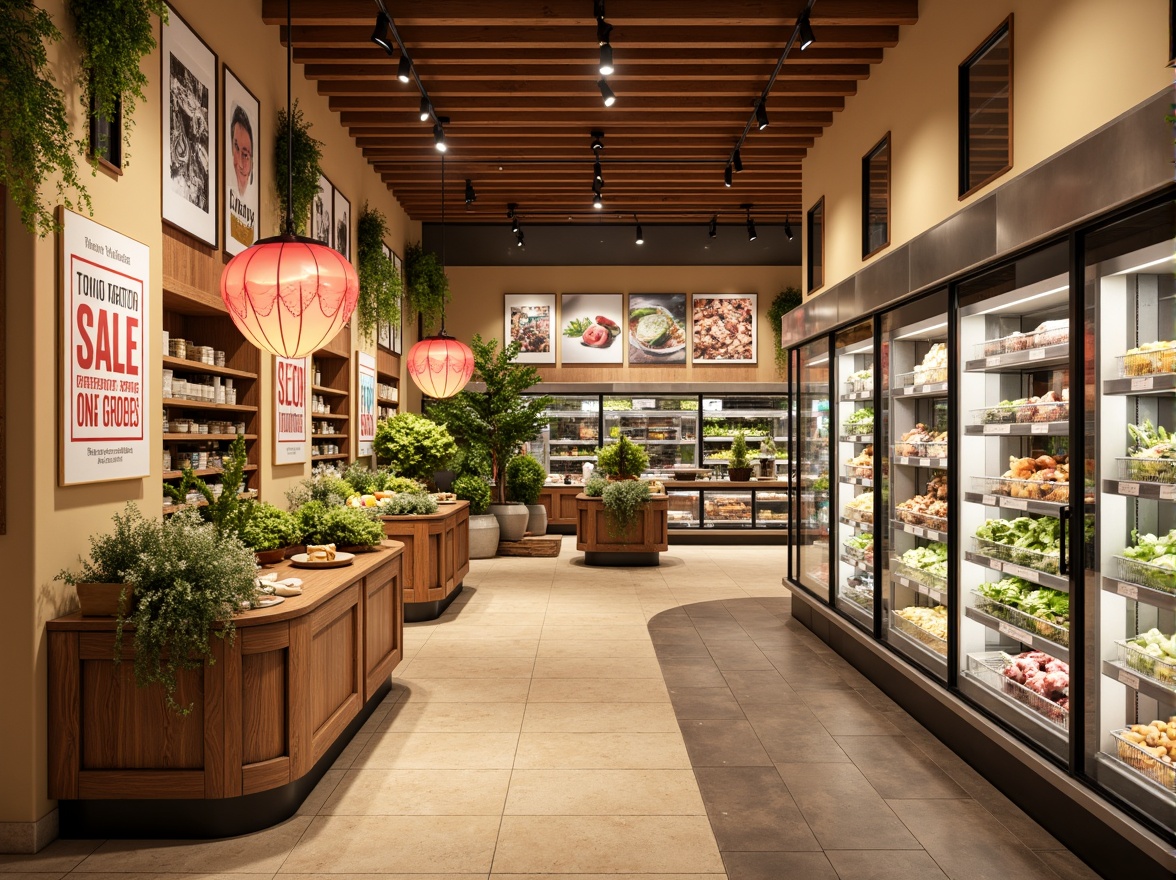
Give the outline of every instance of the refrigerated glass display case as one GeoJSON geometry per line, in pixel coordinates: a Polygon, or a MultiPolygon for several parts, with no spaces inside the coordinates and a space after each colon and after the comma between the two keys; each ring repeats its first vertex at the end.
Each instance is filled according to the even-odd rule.
{"type": "Polygon", "coordinates": [[[835,495],[840,514],[835,523],[836,583],[835,604],[858,625],[872,632],[874,625],[875,593],[874,514],[876,423],[875,419],[873,370],[875,345],[873,321],[865,321],[838,333],[835,338],[833,369],[837,394],[833,424],[837,426],[836,459],[837,488],[835,495]]]}
{"type": "MultiPolygon", "coordinates": [[[[796,461],[792,466],[792,484],[795,488],[796,525],[790,532],[795,555],[795,574],[802,585],[828,599],[830,576],[829,520],[830,516],[830,347],[827,339],[818,339],[800,347],[798,367],[793,371],[797,404],[795,437],[796,461]]],[[[855,527],[867,532],[869,524],[858,521],[855,527]]]]}
{"type": "Polygon", "coordinates": [[[948,554],[948,349],[947,292],[941,290],[882,315],[881,404],[889,465],[879,488],[884,582],[883,637],[893,648],[941,680],[947,678],[948,614],[947,566],[948,554]]]}
{"type": "Polygon", "coordinates": [[[776,465],[783,467],[788,459],[786,449],[788,422],[787,397],[782,395],[737,395],[707,396],[702,396],[702,465],[713,469],[714,473],[725,473],[730,457],[730,449],[736,432],[743,431],[752,462],[759,465],[759,476],[764,479],[777,479],[776,465]]]}
{"type": "Polygon", "coordinates": [[[1087,426],[1085,475],[1090,478],[1097,520],[1083,530],[1087,596],[1096,647],[1086,675],[1086,769],[1102,787],[1169,832],[1176,830],[1176,525],[1176,286],[1173,282],[1172,204],[1093,233],[1087,240],[1083,331],[1087,426]]]}
{"type": "Polygon", "coordinates": [[[693,466],[696,460],[699,430],[698,395],[651,395],[645,396],[604,395],[603,400],[604,444],[614,443],[622,436],[643,447],[649,456],[651,470],[670,468],[676,465],[693,466]]]}
{"type": "Polygon", "coordinates": [[[534,448],[530,451],[539,459],[548,473],[561,476],[568,474],[577,476],[581,475],[583,463],[596,461],[595,451],[599,445],[599,413],[600,403],[598,395],[557,395],[544,415],[548,420],[547,430],[531,444],[534,448]]]}

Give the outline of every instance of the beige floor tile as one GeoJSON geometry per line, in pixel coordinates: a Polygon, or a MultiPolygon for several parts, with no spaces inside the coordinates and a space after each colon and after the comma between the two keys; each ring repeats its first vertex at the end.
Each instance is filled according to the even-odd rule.
{"type": "Polygon", "coordinates": [[[300,806],[294,815],[305,816],[312,816],[318,814],[339,783],[343,779],[347,772],[345,768],[333,766],[326,773],[300,806]]]}
{"type": "Polygon", "coordinates": [[[319,813],[327,815],[501,815],[511,777],[510,769],[482,770],[388,770],[364,769],[349,771],[335,789],[319,813]]]}
{"type": "Polygon", "coordinates": [[[628,732],[673,733],[680,731],[672,704],[664,703],[532,703],[527,705],[521,729],[529,733],[564,732],[628,732]]]}
{"type": "MultiPolygon", "coordinates": [[[[276,875],[270,872],[249,874],[200,872],[192,873],[164,872],[112,872],[110,873],[86,873],[87,880],[224,880],[229,877],[235,880],[271,880],[276,875]]],[[[13,880],[24,875],[32,880],[46,880],[57,875],[43,874],[17,875],[5,874],[5,880],[13,880]]]]}
{"type": "Polygon", "coordinates": [[[480,658],[474,663],[464,658],[446,657],[421,658],[417,657],[406,666],[397,668],[397,676],[410,681],[417,678],[430,679],[456,678],[461,679],[489,679],[530,678],[535,661],[529,658],[480,658]]]}
{"type": "Polygon", "coordinates": [[[536,769],[516,769],[511,778],[505,813],[509,815],[585,815],[608,816],[633,815],[705,815],[705,810],[693,771],[688,769],[596,769],[592,770],[536,769]]]}
{"type": "Polygon", "coordinates": [[[355,761],[367,746],[371,739],[371,735],[357,733],[343,749],[332,765],[332,769],[344,770],[352,766],[355,761]]]}
{"type": "Polygon", "coordinates": [[[521,727],[525,706],[523,702],[491,703],[459,703],[415,702],[395,707],[385,718],[381,729],[402,733],[409,732],[518,732],[521,727]]]}
{"type": "Polygon", "coordinates": [[[598,628],[587,628],[579,625],[553,624],[549,622],[542,627],[542,640],[560,640],[583,639],[587,636],[598,636],[612,640],[634,640],[649,641],[649,630],[645,624],[626,624],[610,626],[603,630],[598,628]]]}
{"type": "Polygon", "coordinates": [[[702,816],[647,817],[548,816],[540,817],[508,816],[503,818],[494,863],[495,873],[722,873],[723,867],[708,820],[702,816]]]}
{"type": "Polygon", "coordinates": [[[519,734],[511,733],[474,733],[398,732],[390,730],[375,735],[370,745],[355,762],[355,769],[509,769],[513,765],[519,734]]]}
{"type": "Polygon", "coordinates": [[[411,682],[397,681],[407,689],[402,701],[406,704],[424,702],[525,702],[530,682],[526,679],[419,679],[411,682]]]}
{"type": "Polygon", "coordinates": [[[518,624],[510,626],[490,626],[484,627],[447,625],[436,630],[430,639],[432,643],[448,640],[471,640],[475,639],[492,640],[498,640],[539,639],[543,632],[543,626],[538,624],[518,624]]]}
{"type": "Polygon", "coordinates": [[[655,878],[650,878],[648,874],[612,873],[608,874],[587,874],[583,873],[569,874],[546,873],[542,874],[516,874],[494,873],[490,875],[490,880],[727,880],[727,874],[706,874],[692,873],[674,874],[658,873],[655,878]]]}
{"type": "Polygon", "coordinates": [[[663,679],[612,680],[603,679],[534,679],[527,699],[529,703],[546,702],[669,702],[669,696],[663,679]]]}
{"type": "Polygon", "coordinates": [[[449,638],[429,641],[415,655],[417,659],[454,658],[463,658],[480,660],[490,658],[532,658],[536,656],[540,639],[515,639],[449,638]]]}
{"type": "Polygon", "coordinates": [[[639,609],[631,611],[571,612],[548,612],[545,623],[552,626],[576,626],[586,629],[607,629],[614,625],[642,625],[645,621],[645,616],[639,609]]]}
{"type": "Polygon", "coordinates": [[[541,611],[521,612],[504,612],[487,611],[463,613],[450,617],[444,615],[441,619],[446,626],[463,627],[493,627],[498,626],[514,628],[519,626],[540,625],[544,623],[545,612],[541,611]]]}
{"type": "Polygon", "coordinates": [[[520,735],[514,767],[524,769],[582,769],[603,768],[626,769],[688,769],[691,765],[680,733],[525,733],[520,735]]]}
{"type": "Polygon", "coordinates": [[[35,854],[0,854],[0,873],[7,874],[29,873],[46,874],[63,874],[72,870],[104,842],[100,840],[68,840],[60,839],[53,842],[35,854]]]}
{"type": "Polygon", "coordinates": [[[276,872],[312,823],[312,817],[294,817],[269,829],[235,838],[204,841],[178,840],[108,840],[76,868],[75,873],[113,872],[124,873],[151,873],[168,872],[210,874],[252,874],[276,872]]]}
{"type": "Polygon", "coordinates": [[[656,658],[656,652],[651,642],[644,640],[603,639],[545,640],[539,641],[538,658],[598,658],[641,657],[656,658]]]}
{"type": "Polygon", "coordinates": [[[319,816],[282,867],[282,873],[375,873],[384,874],[411,873],[488,873],[493,856],[500,818],[491,816],[319,816]]]}
{"type": "Polygon", "coordinates": [[[403,873],[389,874],[337,873],[288,874],[281,875],[290,880],[487,880],[487,875],[483,872],[477,873],[403,873]]]}
{"type": "Polygon", "coordinates": [[[655,657],[597,658],[547,658],[541,657],[535,662],[533,674],[536,679],[547,678],[585,678],[592,677],[610,679],[620,679],[661,678],[660,665],[655,657]]]}

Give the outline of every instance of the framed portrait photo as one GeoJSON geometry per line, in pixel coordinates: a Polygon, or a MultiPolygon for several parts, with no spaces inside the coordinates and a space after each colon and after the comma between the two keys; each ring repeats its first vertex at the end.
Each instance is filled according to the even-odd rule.
{"type": "Polygon", "coordinates": [[[555,364],[555,347],[552,335],[555,325],[555,294],[530,294],[520,295],[506,294],[504,306],[504,333],[507,344],[518,342],[521,348],[516,361],[522,363],[555,364]]]}
{"type": "Polygon", "coordinates": [[[757,358],[757,294],[699,294],[693,295],[692,312],[693,337],[692,344],[692,363],[714,364],[727,363],[756,364],[757,358]]]}
{"type": "Polygon", "coordinates": [[[163,27],[161,40],[162,126],[162,219],[214,248],[218,245],[218,157],[220,153],[217,112],[217,56],[169,5],[169,24],[163,27]]]}
{"type": "Polygon", "coordinates": [[[626,345],[624,333],[623,294],[577,294],[563,293],[561,297],[561,315],[559,340],[562,364],[623,364],[626,345]]]}
{"type": "Polygon", "coordinates": [[[225,166],[224,251],[230,255],[238,254],[260,239],[260,174],[258,146],[261,142],[260,133],[260,107],[257,99],[225,64],[223,68],[223,86],[224,154],[225,166]]]}
{"type": "Polygon", "coordinates": [[[311,214],[308,227],[310,233],[309,237],[329,247],[333,247],[333,220],[334,188],[330,181],[324,176],[320,174],[318,190],[312,200],[311,209],[311,214]]]}
{"type": "Polygon", "coordinates": [[[351,229],[351,221],[350,202],[341,193],[338,189],[333,189],[333,213],[334,233],[333,246],[345,259],[352,260],[350,231],[351,229]]]}

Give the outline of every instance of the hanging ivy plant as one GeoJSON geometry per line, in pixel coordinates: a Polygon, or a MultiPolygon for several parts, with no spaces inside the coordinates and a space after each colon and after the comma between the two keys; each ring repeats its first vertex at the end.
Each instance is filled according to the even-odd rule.
{"type": "Polygon", "coordinates": [[[0,183],[7,188],[20,212],[22,225],[31,233],[43,236],[60,228],[53,210],[42,195],[41,186],[48,180],[54,179],[58,198],[67,208],[76,209],[81,205],[92,214],[90,198],[78,175],[76,153],[85,151],[85,144],[73,137],[67,117],[63,93],[55,84],[48,63],[45,42],[57,42],[63,37],[46,11],[35,6],[33,0],[5,0],[0,10],[0,183]],[[76,202],[68,196],[76,192],[76,202]]]}
{"type": "Polygon", "coordinates": [[[435,254],[424,250],[420,242],[407,247],[405,260],[406,280],[406,300],[410,316],[420,316],[426,332],[439,321],[449,300],[449,284],[444,268],[435,254]]]}
{"type": "Polygon", "coordinates": [[[794,287],[787,287],[774,298],[768,310],[767,316],[771,326],[775,343],[774,347],[775,363],[778,374],[783,375],[787,370],[787,354],[782,348],[781,329],[781,320],[783,316],[801,304],[803,299],[801,291],[794,287]]]}
{"type": "Polygon", "coordinates": [[[312,124],[306,121],[296,99],[292,106],[292,163],[288,163],[288,149],[287,142],[289,123],[285,109],[279,107],[275,138],[274,170],[280,214],[279,227],[283,229],[287,210],[288,168],[292,167],[292,203],[295,232],[305,236],[312,203],[317,192],[321,173],[322,143],[310,134],[312,124]]]}
{"type": "MultiPolygon", "coordinates": [[[[153,16],[158,16],[166,25],[168,12],[164,0],[68,0],[67,7],[73,18],[81,50],[80,68],[81,101],[87,118],[92,110],[98,118],[114,119],[121,99],[124,165],[129,157],[130,138],[136,101],[146,101],[143,89],[149,80],[140,67],[142,58],[156,49],[153,16]]],[[[94,150],[93,162],[105,151],[93,144],[94,150]]]]}
{"type": "Polygon", "coordinates": [[[401,280],[391,261],[384,253],[384,241],[387,236],[387,222],[383,214],[365,203],[358,220],[357,239],[357,269],[359,280],[359,297],[355,313],[361,335],[370,342],[379,323],[393,324],[399,321],[400,313],[401,280]]]}

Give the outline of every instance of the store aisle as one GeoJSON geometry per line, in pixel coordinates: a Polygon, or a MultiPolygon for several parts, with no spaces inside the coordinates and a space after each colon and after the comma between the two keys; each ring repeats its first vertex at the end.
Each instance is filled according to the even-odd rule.
{"type": "Polygon", "coordinates": [[[252,880],[298,880],[298,875],[376,875],[457,880],[523,880],[523,875],[701,880],[787,878],[861,880],[1016,877],[1020,880],[1080,880],[1096,876],[816,638],[788,618],[788,593],[780,586],[781,548],[673,547],[659,569],[585,569],[567,538],[560,558],[475,560],[464,592],[440,620],[406,627],[407,658],[395,674],[393,689],[294,818],[265,832],[225,841],[59,841],[36,856],[0,856],[0,873],[29,880],[57,880],[69,873],[107,880],[253,874],[252,880]]]}

